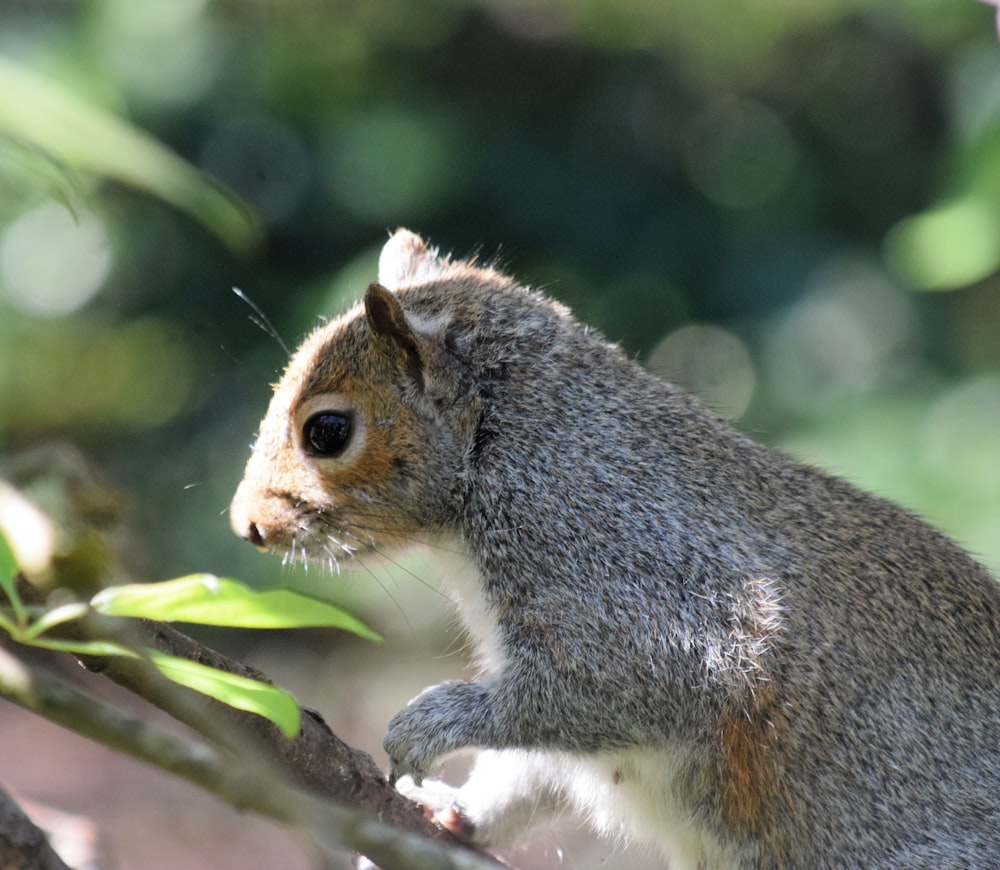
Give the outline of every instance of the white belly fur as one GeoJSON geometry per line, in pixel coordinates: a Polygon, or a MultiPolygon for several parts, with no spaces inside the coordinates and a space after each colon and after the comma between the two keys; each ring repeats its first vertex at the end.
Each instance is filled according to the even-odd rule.
{"type": "Polygon", "coordinates": [[[623,750],[582,758],[559,754],[552,759],[571,803],[599,834],[626,845],[653,847],[667,859],[671,870],[686,868],[729,868],[738,866],[739,858],[694,818],[693,809],[678,799],[674,783],[689,755],[682,748],[672,751],[657,751],[645,749],[623,750]]]}

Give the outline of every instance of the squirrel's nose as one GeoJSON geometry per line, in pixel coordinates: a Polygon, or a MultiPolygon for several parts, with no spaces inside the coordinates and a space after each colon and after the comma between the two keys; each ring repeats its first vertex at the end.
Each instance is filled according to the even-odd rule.
{"type": "Polygon", "coordinates": [[[265,537],[258,526],[255,521],[250,521],[239,528],[234,522],[234,530],[238,536],[252,544],[261,552],[265,553],[269,551],[265,537]]]}
{"type": "Polygon", "coordinates": [[[265,540],[256,523],[251,521],[245,533],[241,536],[260,550],[266,550],[265,540]]]}
{"type": "Polygon", "coordinates": [[[241,486],[229,508],[231,528],[237,536],[249,542],[262,551],[267,551],[267,540],[265,534],[251,514],[252,505],[250,500],[244,495],[245,488],[241,486]]]}

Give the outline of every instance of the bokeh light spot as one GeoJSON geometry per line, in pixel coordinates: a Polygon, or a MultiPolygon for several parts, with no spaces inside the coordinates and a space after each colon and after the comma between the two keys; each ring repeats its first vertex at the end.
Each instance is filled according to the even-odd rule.
{"type": "MultiPolygon", "coordinates": [[[[969,489],[985,488],[1000,494],[1000,455],[996,449],[1000,427],[1000,375],[985,375],[961,384],[943,395],[929,410],[922,435],[925,461],[943,476],[958,480],[969,489]],[[985,456],[992,461],[983,462],[985,456]]],[[[991,521],[998,522],[995,512],[991,521]]]]}
{"type": "Polygon", "coordinates": [[[63,316],[79,310],[100,290],[109,272],[112,258],[107,232],[102,221],[89,211],[78,209],[71,211],[66,206],[50,201],[36,207],[22,216],[9,227],[0,240],[0,289],[11,305],[27,314],[45,317],[63,316]]]}
{"type": "Polygon", "coordinates": [[[706,325],[688,325],[670,334],[655,347],[647,361],[650,369],[698,396],[716,413],[727,419],[738,419],[746,410],[752,398],[756,381],[755,367],[745,343],[735,334],[719,327],[706,325]]]}
{"type": "Polygon", "coordinates": [[[148,102],[179,106],[195,101],[209,89],[222,65],[225,54],[221,37],[206,16],[207,0],[106,0],[102,17],[101,48],[104,62],[118,73],[129,90],[148,102]]]}
{"type": "Polygon", "coordinates": [[[402,220],[437,208],[445,196],[455,194],[458,155],[441,128],[424,116],[393,109],[377,109],[345,122],[335,135],[330,146],[326,180],[331,193],[354,214],[374,222],[402,220]]]}
{"type": "Polygon", "coordinates": [[[896,225],[887,240],[888,256],[900,273],[919,288],[930,290],[947,290],[963,287],[988,277],[1000,267],[1000,210],[993,204],[973,196],[964,198],[909,218],[896,225]]]}
{"type": "Polygon", "coordinates": [[[915,339],[916,323],[909,297],[891,283],[879,269],[861,257],[847,255],[829,260],[809,280],[806,291],[777,324],[766,347],[766,362],[775,401],[792,411],[810,411],[845,396],[890,385],[906,376],[915,339]]]}
{"type": "Polygon", "coordinates": [[[780,193],[789,182],[797,162],[797,148],[791,134],[778,116],[764,105],[745,99],[725,98],[711,105],[692,123],[685,145],[685,159],[689,175],[697,187],[711,199],[721,205],[736,208],[747,208],[765,203],[780,193]]]}

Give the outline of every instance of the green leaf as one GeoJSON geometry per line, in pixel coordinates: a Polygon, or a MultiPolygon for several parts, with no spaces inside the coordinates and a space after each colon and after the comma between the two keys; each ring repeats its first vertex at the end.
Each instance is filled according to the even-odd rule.
{"type": "Polygon", "coordinates": [[[10,585],[18,572],[19,568],[17,561],[4,535],[0,531],[0,582],[5,593],[9,591],[10,585]]]}
{"type": "Polygon", "coordinates": [[[155,666],[170,680],[216,699],[230,706],[265,717],[277,725],[289,739],[295,738],[300,728],[300,711],[296,700],[288,693],[270,684],[228,673],[193,661],[164,654],[148,648],[147,652],[155,666]]]}
{"type": "Polygon", "coordinates": [[[13,609],[3,608],[0,611],[0,630],[5,631],[12,636],[20,630],[17,624],[13,609]],[[8,616],[9,612],[10,618],[8,616]]]}
{"type": "Polygon", "coordinates": [[[347,630],[377,642],[382,639],[359,620],[333,605],[287,589],[253,590],[235,579],[218,577],[208,574],[197,574],[158,583],[121,585],[103,590],[92,599],[91,604],[99,612],[108,615],[243,628],[268,628],[332,627],[347,630]]]}
{"type": "Polygon", "coordinates": [[[246,251],[258,242],[260,229],[250,209],[233,195],[138,128],[109,113],[78,98],[71,93],[0,56],[0,134],[39,150],[62,164],[146,190],[196,218],[234,250],[246,251]]]}
{"type": "Polygon", "coordinates": [[[16,578],[19,571],[19,567],[15,556],[5,536],[0,531],[0,588],[10,603],[17,623],[23,623],[25,614],[24,606],[16,588],[16,578]]]}
{"type": "Polygon", "coordinates": [[[60,640],[40,637],[23,641],[26,645],[84,656],[98,656],[105,657],[109,656],[136,657],[136,653],[124,646],[113,642],[96,640],[88,641],[60,640]]]}
{"type": "Polygon", "coordinates": [[[44,612],[40,617],[29,625],[20,638],[21,642],[29,642],[41,635],[45,632],[54,627],[79,618],[88,612],[88,606],[81,602],[72,602],[44,612]]]}

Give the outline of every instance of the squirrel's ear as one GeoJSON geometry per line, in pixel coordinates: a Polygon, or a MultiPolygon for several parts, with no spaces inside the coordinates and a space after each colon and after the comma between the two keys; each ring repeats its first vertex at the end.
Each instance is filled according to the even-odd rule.
{"type": "Polygon", "coordinates": [[[411,374],[419,378],[422,367],[417,336],[402,307],[393,293],[379,283],[373,283],[368,286],[364,299],[366,318],[373,335],[382,339],[401,357],[405,367],[411,374]]]}
{"type": "Polygon", "coordinates": [[[451,265],[449,259],[440,256],[437,249],[428,245],[425,241],[415,234],[405,229],[398,229],[383,247],[379,260],[378,279],[382,286],[393,290],[428,282],[442,276],[451,265]]]}

